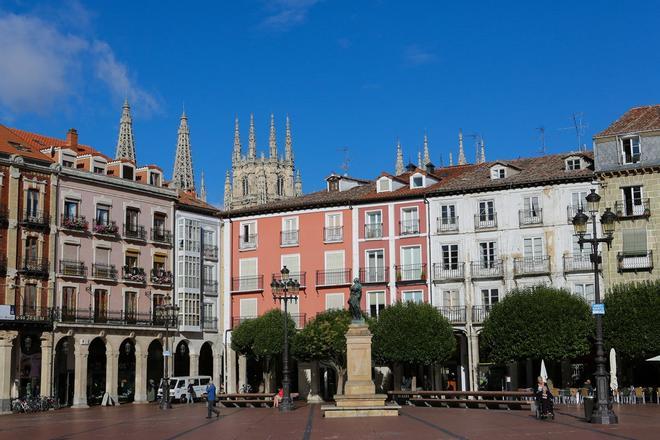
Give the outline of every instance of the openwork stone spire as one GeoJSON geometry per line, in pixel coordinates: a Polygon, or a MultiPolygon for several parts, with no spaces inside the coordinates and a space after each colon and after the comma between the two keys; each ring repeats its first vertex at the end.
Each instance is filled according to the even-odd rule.
{"type": "Polygon", "coordinates": [[[207,195],[206,187],[205,182],[204,173],[202,170],[201,174],[200,189],[200,199],[206,203],[207,195]]]}
{"type": "Polygon", "coordinates": [[[426,170],[426,165],[431,162],[430,157],[428,143],[428,137],[426,133],[424,134],[423,151],[423,158],[422,169],[426,170]]]}
{"type": "Polygon", "coordinates": [[[256,139],[254,123],[254,117],[251,113],[250,120],[249,134],[248,145],[248,159],[256,159],[256,139]]]}
{"type": "Polygon", "coordinates": [[[127,159],[135,163],[136,162],[135,145],[132,127],[132,119],[130,111],[130,107],[127,98],[124,103],[120,120],[119,132],[115,158],[118,159],[127,159]]]}
{"type": "Polygon", "coordinates": [[[295,197],[302,196],[302,180],[300,172],[300,170],[297,170],[296,174],[295,183],[295,197]]]}
{"type": "Polygon", "coordinates": [[[187,117],[184,110],[182,114],[178,131],[178,136],[175,160],[173,174],[173,182],[176,187],[185,191],[194,191],[195,189],[190,142],[190,134],[187,122],[187,117]]]}
{"type": "Polygon", "coordinates": [[[461,131],[459,128],[459,148],[458,165],[464,165],[466,162],[464,150],[462,129],[461,131]]]}
{"type": "Polygon", "coordinates": [[[451,151],[449,153],[449,166],[453,166],[453,155],[451,151]]]}
{"type": "Polygon", "coordinates": [[[480,148],[480,152],[479,163],[484,163],[486,162],[485,155],[485,144],[483,140],[482,138],[480,148]]]}
{"type": "Polygon", "coordinates": [[[422,159],[422,155],[420,151],[417,152],[417,157],[418,167],[419,169],[423,169],[422,159]]]}
{"type": "Polygon", "coordinates": [[[237,164],[240,161],[242,152],[241,150],[242,148],[240,139],[239,126],[239,120],[237,116],[236,115],[235,119],[234,139],[232,161],[237,164]]]}
{"type": "Polygon", "coordinates": [[[286,118],[285,149],[285,160],[289,161],[293,161],[293,152],[292,143],[291,128],[289,116],[287,114],[286,118]]]}
{"type": "Polygon", "coordinates": [[[224,189],[224,208],[226,209],[230,209],[231,207],[232,199],[231,184],[230,173],[228,169],[226,172],[225,184],[224,189]]]}
{"type": "Polygon", "coordinates": [[[277,149],[276,132],[275,125],[274,116],[271,112],[270,125],[269,148],[269,154],[271,159],[277,159],[277,149]]]}
{"type": "Polygon", "coordinates": [[[397,140],[397,148],[396,159],[395,174],[398,175],[402,174],[404,172],[404,168],[403,155],[401,145],[399,140],[397,140]]]}

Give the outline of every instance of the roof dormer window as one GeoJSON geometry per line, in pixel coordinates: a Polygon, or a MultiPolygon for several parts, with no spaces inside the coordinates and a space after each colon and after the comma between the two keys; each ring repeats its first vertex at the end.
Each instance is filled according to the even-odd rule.
{"type": "Polygon", "coordinates": [[[641,157],[641,153],[640,136],[632,136],[622,139],[621,140],[621,146],[622,158],[623,164],[631,164],[640,162],[641,157]]]}
{"type": "Polygon", "coordinates": [[[491,169],[491,179],[502,179],[506,178],[506,168],[502,167],[495,167],[491,169]]]}
{"type": "Polygon", "coordinates": [[[379,178],[377,185],[377,192],[387,192],[391,191],[391,181],[388,177],[384,177],[380,179],[379,178]]]}
{"type": "Polygon", "coordinates": [[[130,180],[134,180],[134,170],[132,166],[126,164],[122,166],[122,177],[125,179],[130,180]]]}
{"type": "Polygon", "coordinates": [[[566,170],[569,171],[576,170],[580,170],[582,167],[580,158],[570,158],[566,159],[566,170]]]}
{"type": "Polygon", "coordinates": [[[150,179],[149,184],[155,186],[160,186],[161,178],[161,177],[160,173],[154,172],[152,171],[150,174],[150,179]]]}
{"type": "Polygon", "coordinates": [[[424,176],[420,174],[416,174],[412,176],[411,181],[411,188],[423,188],[424,186],[424,176]]]}

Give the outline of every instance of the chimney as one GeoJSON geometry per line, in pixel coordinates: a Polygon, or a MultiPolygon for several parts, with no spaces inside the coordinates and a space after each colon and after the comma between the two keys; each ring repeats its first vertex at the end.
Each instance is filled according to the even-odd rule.
{"type": "Polygon", "coordinates": [[[426,171],[429,173],[434,173],[435,169],[435,165],[430,162],[429,161],[426,165],[426,171]]]}
{"type": "Polygon", "coordinates": [[[78,134],[76,128],[72,128],[68,130],[66,138],[66,145],[73,148],[77,147],[78,143],[78,134]]]}

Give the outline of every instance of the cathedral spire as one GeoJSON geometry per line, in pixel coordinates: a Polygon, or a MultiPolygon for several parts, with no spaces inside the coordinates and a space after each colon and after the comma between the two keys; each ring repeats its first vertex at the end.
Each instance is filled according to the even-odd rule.
{"type": "Polygon", "coordinates": [[[136,162],[135,145],[132,127],[132,119],[130,111],[130,107],[127,99],[123,103],[122,114],[120,120],[119,133],[115,159],[127,159],[135,163],[136,162]]]}
{"type": "Polygon", "coordinates": [[[481,139],[479,164],[480,163],[484,163],[486,162],[485,155],[485,144],[483,140],[484,139],[481,139]]]}
{"type": "Polygon", "coordinates": [[[248,141],[248,159],[256,159],[256,139],[254,123],[254,116],[252,113],[250,116],[249,138],[248,141]]]}
{"type": "Polygon", "coordinates": [[[190,141],[190,134],[187,122],[187,117],[184,110],[181,116],[177,143],[173,175],[173,182],[176,187],[185,191],[193,191],[195,190],[190,141]]]}
{"type": "Polygon", "coordinates": [[[269,149],[270,159],[277,159],[277,149],[276,132],[275,127],[274,116],[271,112],[270,123],[269,149]]]}
{"type": "Polygon", "coordinates": [[[449,165],[450,167],[453,166],[453,156],[451,150],[449,153],[449,165]]]}
{"type": "Polygon", "coordinates": [[[224,209],[231,209],[232,199],[231,186],[230,173],[227,169],[226,173],[224,189],[224,209]]]}
{"type": "Polygon", "coordinates": [[[296,175],[294,188],[295,192],[295,196],[302,196],[302,180],[300,172],[300,170],[297,170],[296,175]]]}
{"type": "Polygon", "coordinates": [[[428,143],[428,137],[426,133],[426,131],[424,135],[423,150],[423,158],[422,169],[426,170],[426,165],[431,162],[430,157],[428,143]]]}
{"type": "Polygon", "coordinates": [[[204,173],[202,170],[201,174],[200,189],[200,199],[205,202],[206,202],[207,195],[205,181],[204,177],[204,173]]]}
{"type": "Polygon", "coordinates": [[[419,169],[423,169],[422,159],[422,155],[420,151],[417,152],[417,157],[418,167],[419,169]]]}
{"type": "Polygon", "coordinates": [[[241,151],[242,147],[241,145],[239,129],[239,120],[236,115],[235,119],[234,140],[232,162],[237,163],[240,161],[242,152],[241,151]]]}
{"type": "Polygon", "coordinates": [[[395,174],[398,175],[402,174],[404,172],[404,168],[403,155],[401,145],[399,140],[397,138],[397,148],[396,159],[395,174]]]}
{"type": "Polygon", "coordinates": [[[285,146],[285,160],[289,161],[293,161],[293,156],[292,141],[291,132],[290,119],[287,113],[286,119],[286,123],[285,146]]]}
{"type": "Polygon", "coordinates": [[[458,165],[464,165],[466,162],[463,143],[463,136],[462,131],[463,130],[459,129],[459,148],[458,165]]]}

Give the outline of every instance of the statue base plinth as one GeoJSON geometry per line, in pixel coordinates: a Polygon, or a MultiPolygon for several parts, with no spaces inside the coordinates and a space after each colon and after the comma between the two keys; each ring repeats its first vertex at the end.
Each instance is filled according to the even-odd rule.
{"type": "Polygon", "coordinates": [[[371,334],[365,322],[353,322],[346,333],[347,347],[347,372],[348,380],[345,385],[344,394],[335,396],[336,405],[325,405],[320,408],[324,417],[331,418],[352,417],[399,416],[400,405],[394,404],[386,404],[387,394],[375,394],[375,386],[371,378],[371,334]]]}

